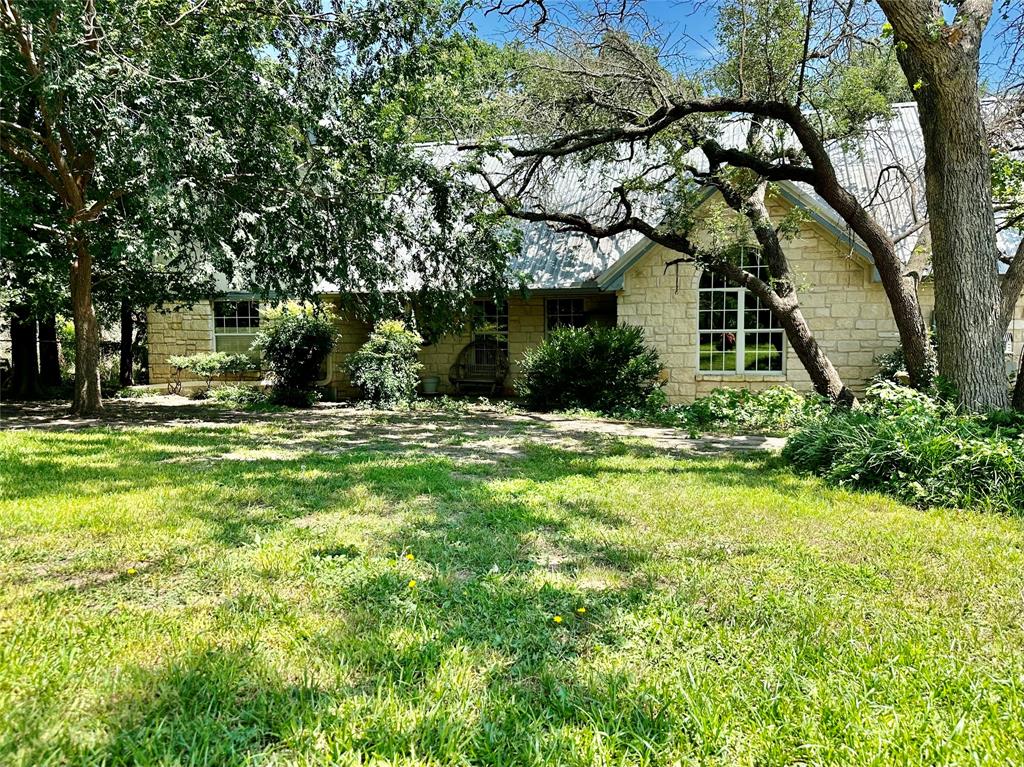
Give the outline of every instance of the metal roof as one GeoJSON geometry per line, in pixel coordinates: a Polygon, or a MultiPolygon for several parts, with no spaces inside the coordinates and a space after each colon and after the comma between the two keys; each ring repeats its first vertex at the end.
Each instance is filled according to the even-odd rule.
{"type": "MultiPolygon", "coordinates": [[[[897,241],[897,251],[905,264],[920,240],[926,213],[924,190],[924,147],[915,103],[894,104],[890,118],[872,120],[859,138],[830,142],[828,149],[841,183],[855,195],[897,241]]],[[[622,272],[646,250],[646,239],[633,231],[599,241],[576,233],[560,232],[545,223],[519,222],[524,234],[521,251],[511,266],[514,271],[530,275],[529,286],[539,289],[577,288],[595,284],[608,290],[620,285],[622,272]]],[[[619,180],[629,177],[645,159],[636,154],[630,158],[583,165],[570,162],[552,163],[544,177],[536,181],[521,203],[558,211],[585,213],[599,221],[614,218],[617,198],[613,191],[619,180]]],[[[782,197],[809,210],[815,220],[826,227],[855,252],[870,262],[870,253],[833,209],[806,184],[780,183],[782,197]]],[[[734,120],[722,123],[720,142],[728,146],[742,146],[746,132],[746,120],[734,120]]],[[[1006,229],[998,235],[1002,252],[1012,254],[1021,239],[1021,232],[1006,229]]],[[[648,198],[639,202],[651,214],[660,201],[648,198]]],[[[501,175],[500,163],[492,158],[488,171],[501,175]]],[[[691,160],[698,165],[705,161],[701,152],[695,151],[691,160]]]]}

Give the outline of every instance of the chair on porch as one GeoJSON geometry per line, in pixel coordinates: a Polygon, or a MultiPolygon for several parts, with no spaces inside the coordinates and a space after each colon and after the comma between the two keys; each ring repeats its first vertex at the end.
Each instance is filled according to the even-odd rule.
{"type": "Polygon", "coordinates": [[[494,337],[480,337],[463,347],[449,371],[449,380],[458,394],[468,389],[487,389],[492,395],[502,391],[509,369],[507,348],[494,337]]]}

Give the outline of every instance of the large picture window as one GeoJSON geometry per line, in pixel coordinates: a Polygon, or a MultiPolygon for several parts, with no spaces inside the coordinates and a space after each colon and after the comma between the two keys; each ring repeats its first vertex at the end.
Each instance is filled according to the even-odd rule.
{"type": "MultiPolygon", "coordinates": [[[[724,277],[704,270],[699,284],[698,336],[699,342],[699,371],[717,373],[781,373],[783,369],[784,332],[770,311],[755,294],[731,284],[724,277]]],[[[769,281],[768,269],[759,262],[756,252],[744,250],[741,257],[742,267],[764,281],[769,281]]]]}
{"type": "Polygon", "coordinates": [[[548,299],[545,304],[546,324],[546,330],[549,332],[559,327],[584,327],[587,323],[587,319],[582,298],[561,298],[559,299],[548,299]]]}
{"type": "Polygon", "coordinates": [[[472,324],[476,365],[496,365],[500,356],[508,357],[508,307],[506,302],[498,302],[487,300],[476,300],[473,305],[472,324]]]}
{"type": "Polygon", "coordinates": [[[214,326],[215,350],[219,352],[238,353],[249,353],[251,345],[260,326],[259,301],[244,300],[240,301],[214,301],[214,326]]]}

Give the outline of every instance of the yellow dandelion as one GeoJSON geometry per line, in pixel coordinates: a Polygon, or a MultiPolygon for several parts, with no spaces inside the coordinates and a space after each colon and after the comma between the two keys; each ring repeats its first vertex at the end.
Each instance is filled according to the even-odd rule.
{"type": "Polygon", "coordinates": [[[417,583],[418,582],[414,579],[408,582],[408,588],[412,589],[416,587],[417,583]]]}
{"type": "Polygon", "coordinates": [[[576,609],[576,613],[581,615],[586,613],[586,608],[584,607],[579,607],[576,609]]]}
{"type": "Polygon", "coordinates": [[[562,616],[559,615],[555,615],[552,620],[556,624],[561,624],[563,620],[562,616]]]}
{"type": "Polygon", "coordinates": [[[415,558],[414,554],[410,553],[406,553],[408,554],[405,554],[405,559],[409,561],[413,561],[415,558]]]}
{"type": "Polygon", "coordinates": [[[128,568],[127,571],[126,571],[128,575],[135,575],[137,572],[136,568],[128,568]]]}

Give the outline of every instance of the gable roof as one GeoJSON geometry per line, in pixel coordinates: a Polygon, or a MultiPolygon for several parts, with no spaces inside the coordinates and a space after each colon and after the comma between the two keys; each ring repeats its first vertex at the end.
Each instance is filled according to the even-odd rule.
{"type": "MultiPolygon", "coordinates": [[[[828,148],[840,182],[855,195],[897,241],[897,253],[906,264],[920,240],[927,216],[924,192],[924,146],[915,103],[894,104],[890,118],[872,120],[859,138],[831,142],[828,148]]],[[[611,291],[620,287],[623,273],[648,251],[652,243],[633,231],[599,241],[578,233],[560,232],[543,223],[519,222],[523,232],[522,249],[511,265],[512,271],[531,275],[527,282],[533,289],[555,289],[592,287],[611,291]]],[[[640,160],[633,156],[617,169],[615,160],[604,164],[592,163],[584,167],[566,163],[544,178],[532,200],[551,209],[601,215],[614,203],[609,182],[626,176],[640,160]]],[[[808,185],[784,181],[777,186],[783,199],[808,211],[812,219],[836,237],[838,243],[869,263],[874,263],[870,253],[837,213],[808,185]]],[[[747,123],[737,120],[722,124],[720,142],[727,146],[743,146],[747,123]]],[[[1011,255],[1021,240],[1021,233],[1008,229],[999,233],[1000,250],[1011,255]]],[[[699,167],[706,159],[695,149],[691,161],[699,167]]],[[[658,203],[648,199],[648,207],[658,203]]]]}

